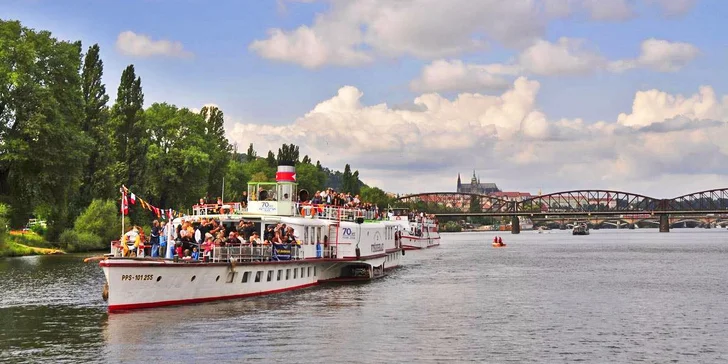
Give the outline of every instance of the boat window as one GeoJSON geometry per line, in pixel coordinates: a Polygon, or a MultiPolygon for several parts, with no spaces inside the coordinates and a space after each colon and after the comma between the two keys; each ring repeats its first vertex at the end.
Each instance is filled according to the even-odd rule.
{"type": "Polygon", "coordinates": [[[255,282],[261,282],[262,275],[263,271],[257,271],[256,274],[255,278],[255,282]]]}
{"type": "Polygon", "coordinates": [[[290,269],[286,269],[286,272],[285,279],[288,280],[290,279],[290,275],[291,271],[290,269]]]}
{"type": "Polygon", "coordinates": [[[311,267],[307,267],[307,276],[310,277],[311,275],[311,267]]]}
{"type": "Polygon", "coordinates": [[[237,272],[228,272],[226,283],[232,283],[235,279],[236,275],[237,277],[237,272]]]}
{"type": "Polygon", "coordinates": [[[279,269],[277,272],[277,280],[280,281],[282,276],[282,269],[279,269]]]}
{"type": "Polygon", "coordinates": [[[269,270],[267,274],[267,280],[268,282],[272,281],[273,275],[273,270],[269,270]]]}
{"type": "Polygon", "coordinates": [[[250,271],[246,271],[245,273],[244,271],[242,282],[240,283],[247,283],[249,279],[250,273],[251,273],[250,271]]]}
{"type": "Polygon", "coordinates": [[[304,276],[304,267],[301,267],[300,270],[300,275],[302,279],[304,276]]]}
{"type": "Polygon", "coordinates": [[[319,226],[320,227],[316,227],[316,240],[312,241],[315,243],[319,241],[323,238],[323,227],[319,226]]]}
{"type": "Polygon", "coordinates": [[[293,279],[297,279],[298,277],[298,270],[299,269],[295,268],[293,270],[293,279]]]}
{"type": "Polygon", "coordinates": [[[309,239],[309,233],[310,227],[308,226],[304,226],[304,233],[303,240],[304,244],[308,244],[310,240],[309,239]]]}
{"type": "Polygon", "coordinates": [[[314,266],[314,273],[313,273],[315,277],[317,274],[317,268],[318,267],[314,266]]]}

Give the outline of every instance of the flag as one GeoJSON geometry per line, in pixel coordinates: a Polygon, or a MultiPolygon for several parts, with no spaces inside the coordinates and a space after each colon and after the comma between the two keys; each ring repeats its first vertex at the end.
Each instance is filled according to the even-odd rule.
{"type": "Polygon", "coordinates": [[[123,192],[121,203],[121,213],[124,215],[128,215],[128,204],[127,195],[124,193],[123,192]]]}
{"type": "Polygon", "coordinates": [[[132,193],[130,195],[131,199],[131,203],[133,206],[136,202],[136,197],[134,193],[132,193]]]}

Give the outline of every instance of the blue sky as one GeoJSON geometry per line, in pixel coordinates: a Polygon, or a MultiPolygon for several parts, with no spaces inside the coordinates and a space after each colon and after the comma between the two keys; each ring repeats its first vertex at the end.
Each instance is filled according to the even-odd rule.
{"type": "Polygon", "coordinates": [[[399,193],[453,189],[454,175],[478,169],[482,179],[496,181],[504,190],[550,190],[578,188],[615,188],[655,195],[671,195],[727,183],[725,150],[715,138],[725,127],[708,131],[703,128],[650,134],[638,128],[678,117],[728,121],[728,106],[722,98],[728,91],[726,27],[721,15],[728,13],[728,2],[713,0],[529,0],[506,2],[484,0],[480,2],[419,0],[386,1],[290,0],[253,1],[149,0],[103,1],[4,0],[0,5],[2,19],[15,19],[32,28],[51,30],[58,38],[83,41],[84,47],[99,42],[105,66],[105,82],[113,100],[122,68],[133,63],[142,79],[146,104],[164,101],[196,109],[213,102],[227,114],[229,138],[243,145],[252,142],[263,150],[291,141],[335,169],[350,161],[366,181],[399,193]],[[695,141],[683,148],[709,162],[696,169],[688,158],[642,147],[686,139],[695,141]],[[706,105],[690,98],[708,85],[716,97],[706,105]],[[439,98],[413,107],[414,99],[433,92],[439,98]],[[457,97],[476,93],[483,98],[456,103],[457,97]],[[122,32],[133,32],[126,42],[120,42],[122,32]],[[594,141],[587,147],[579,135],[594,141]],[[380,103],[387,103],[386,110],[375,110],[380,103]],[[632,109],[636,99],[642,100],[638,109],[632,109]],[[564,157],[576,159],[565,167],[564,157]],[[421,111],[405,114],[401,108],[421,111]],[[665,182],[680,180],[683,186],[665,182]]]}

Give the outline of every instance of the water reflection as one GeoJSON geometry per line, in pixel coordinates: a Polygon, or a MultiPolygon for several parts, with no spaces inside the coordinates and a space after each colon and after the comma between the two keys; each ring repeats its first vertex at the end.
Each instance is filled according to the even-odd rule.
{"type": "Polygon", "coordinates": [[[18,306],[1,308],[0,310],[0,361],[10,360],[20,362],[36,362],[42,359],[51,359],[55,361],[95,361],[99,352],[103,351],[105,344],[101,334],[103,325],[107,315],[104,311],[97,308],[92,308],[68,306],[18,306]]]}

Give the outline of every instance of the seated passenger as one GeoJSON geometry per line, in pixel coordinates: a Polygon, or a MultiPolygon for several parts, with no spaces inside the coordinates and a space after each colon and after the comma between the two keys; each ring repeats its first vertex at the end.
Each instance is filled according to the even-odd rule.
{"type": "Polygon", "coordinates": [[[191,259],[194,260],[199,260],[199,252],[197,247],[194,247],[191,255],[191,259]]]}
{"type": "Polygon", "coordinates": [[[181,259],[186,260],[192,260],[192,259],[189,249],[186,249],[184,252],[184,257],[181,259]]]}

